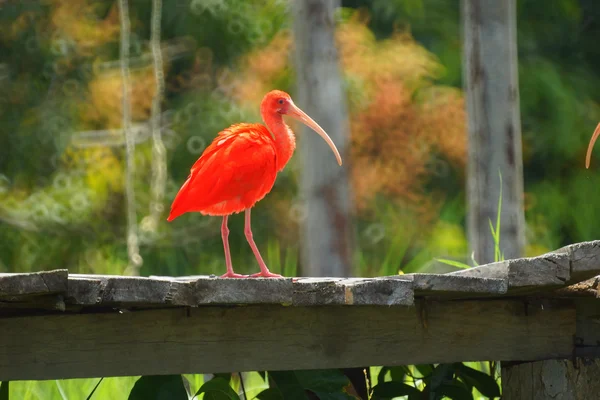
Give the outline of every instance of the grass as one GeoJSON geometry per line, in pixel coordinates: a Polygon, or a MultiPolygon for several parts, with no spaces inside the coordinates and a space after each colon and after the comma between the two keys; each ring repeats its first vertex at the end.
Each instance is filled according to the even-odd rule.
{"type": "MultiPolygon", "coordinates": [[[[496,225],[494,226],[490,218],[488,222],[494,243],[494,262],[503,261],[504,259],[504,255],[500,247],[500,234],[501,220],[502,198],[502,175],[499,171],[499,179],[500,183],[499,190],[499,195],[497,209],[496,225]]],[[[440,258],[436,258],[437,261],[462,269],[467,269],[473,267],[465,263],[459,261],[440,258]]],[[[474,254],[470,254],[474,267],[479,265],[476,260],[474,254]]]]}

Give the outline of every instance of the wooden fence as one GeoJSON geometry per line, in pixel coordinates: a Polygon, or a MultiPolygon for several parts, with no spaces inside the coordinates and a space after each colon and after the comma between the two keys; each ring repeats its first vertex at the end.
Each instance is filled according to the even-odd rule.
{"type": "MultiPolygon", "coordinates": [[[[597,358],[600,354],[600,305],[596,275],[600,275],[600,241],[575,244],[541,256],[500,262],[447,274],[412,274],[368,279],[354,278],[219,279],[205,276],[183,277],[130,277],[69,274],[67,269],[24,274],[0,274],[0,380],[50,379],[113,376],[359,367],[367,365],[396,365],[466,361],[498,360],[503,362],[504,384],[519,382],[519,375],[529,374],[539,360],[561,360],[569,363],[579,358],[597,358]]],[[[566,378],[572,365],[561,364],[566,378]]]]}

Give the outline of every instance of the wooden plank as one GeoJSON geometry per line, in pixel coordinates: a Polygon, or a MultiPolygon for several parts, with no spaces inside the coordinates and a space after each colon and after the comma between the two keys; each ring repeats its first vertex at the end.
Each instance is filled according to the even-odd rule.
{"type": "Polygon", "coordinates": [[[592,298],[579,298],[575,300],[577,309],[577,327],[574,339],[576,347],[575,354],[582,357],[600,357],[600,300],[592,298]]]}
{"type": "Polygon", "coordinates": [[[205,373],[258,370],[283,370],[360,367],[366,365],[396,365],[422,363],[439,363],[473,360],[532,360],[565,357],[572,355],[576,320],[575,306],[569,301],[555,300],[542,303],[530,303],[527,308],[520,300],[496,299],[483,301],[419,302],[418,307],[352,306],[287,307],[275,305],[224,307],[177,308],[116,313],[94,313],[5,318],[0,320],[0,380],[49,379],[160,374],[205,373]]]}
{"type": "Polygon", "coordinates": [[[323,305],[381,305],[385,306],[400,305],[409,306],[414,304],[414,295],[412,281],[407,279],[375,279],[353,278],[300,278],[294,280],[293,287],[294,291],[292,304],[298,306],[323,305]]]}
{"type": "Polygon", "coordinates": [[[502,365],[502,384],[504,400],[543,399],[579,400],[597,399],[600,391],[600,381],[597,377],[600,373],[600,360],[578,359],[574,360],[548,360],[526,363],[502,365]]]}
{"type": "Polygon", "coordinates": [[[592,241],[570,245],[549,253],[536,257],[515,259],[498,262],[450,273],[448,275],[466,276],[508,279],[508,293],[528,293],[572,285],[594,277],[600,274],[600,241],[592,241]]]}
{"type": "Polygon", "coordinates": [[[413,296],[411,279],[350,278],[306,278],[260,279],[249,278],[235,279],[219,279],[215,277],[201,276],[175,277],[155,276],[154,279],[178,282],[189,286],[189,290],[196,296],[194,302],[188,305],[241,304],[279,304],[299,306],[342,305],[413,305],[413,296]]]}
{"type": "Polygon", "coordinates": [[[493,263],[450,273],[447,275],[468,276],[485,278],[508,279],[508,290],[530,287],[535,287],[541,289],[545,287],[554,287],[565,286],[570,278],[570,262],[568,254],[560,253],[549,253],[537,257],[516,259],[493,263]]]}
{"type": "Polygon", "coordinates": [[[68,271],[67,269],[46,271],[31,273],[0,273],[0,298],[4,301],[12,299],[16,300],[25,296],[32,296],[59,293],[66,293],[67,289],[68,271]]]}
{"type": "Polygon", "coordinates": [[[567,254],[569,257],[571,265],[571,269],[570,273],[571,277],[569,283],[576,283],[600,275],[600,240],[596,240],[569,245],[555,251],[554,253],[560,253],[567,254]]]}
{"type": "Polygon", "coordinates": [[[206,305],[221,304],[225,305],[248,304],[290,304],[292,301],[292,283],[291,279],[257,279],[253,278],[235,279],[200,278],[193,281],[184,283],[194,295],[194,301],[196,305],[206,305]]]}
{"type": "Polygon", "coordinates": [[[80,275],[74,274],[69,277],[69,285],[67,297],[67,301],[70,305],[93,306],[120,306],[124,307],[131,306],[182,305],[193,305],[193,301],[183,291],[183,283],[139,277],[121,276],[106,276],[80,275]]]}
{"type": "Polygon", "coordinates": [[[508,280],[499,278],[486,278],[471,276],[440,274],[434,274],[416,273],[405,275],[413,278],[414,291],[416,296],[422,296],[448,298],[465,298],[495,296],[503,295],[507,293],[508,287],[508,280]]]}

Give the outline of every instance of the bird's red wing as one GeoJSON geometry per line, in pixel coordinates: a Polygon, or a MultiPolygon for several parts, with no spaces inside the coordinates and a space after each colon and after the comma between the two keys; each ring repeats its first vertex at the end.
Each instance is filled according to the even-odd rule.
{"type": "Polygon", "coordinates": [[[237,124],[223,131],[214,140],[191,169],[191,173],[174,200],[169,218],[171,220],[188,211],[196,211],[209,215],[226,215],[240,211],[252,206],[269,192],[273,185],[276,175],[276,160],[274,144],[268,131],[264,126],[257,124],[237,124]]]}

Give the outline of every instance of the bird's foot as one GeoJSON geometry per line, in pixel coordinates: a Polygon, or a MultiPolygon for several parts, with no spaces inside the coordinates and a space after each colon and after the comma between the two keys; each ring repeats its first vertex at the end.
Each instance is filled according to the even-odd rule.
{"type": "Polygon", "coordinates": [[[284,278],[282,275],[273,273],[267,270],[268,271],[261,271],[261,272],[250,275],[250,277],[257,278],[257,277],[272,278],[284,278]]]}
{"type": "Polygon", "coordinates": [[[246,278],[249,276],[245,275],[239,274],[232,272],[228,272],[220,276],[220,278],[246,278]]]}

